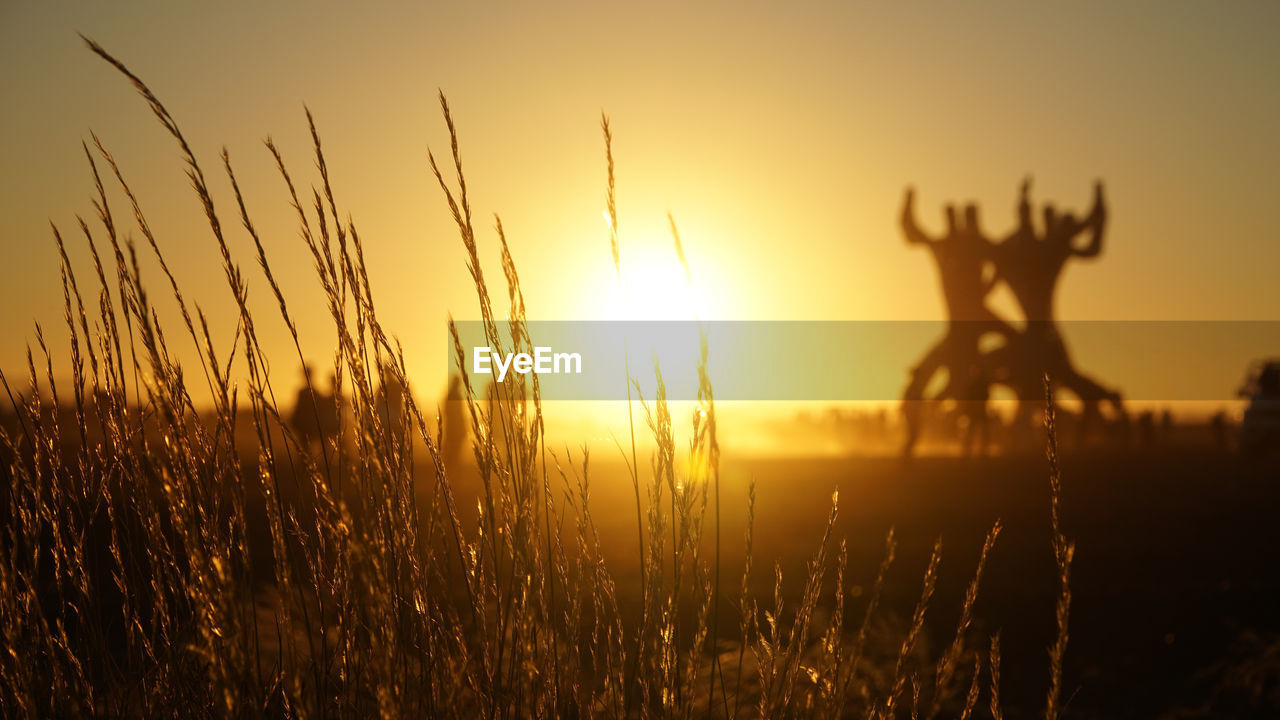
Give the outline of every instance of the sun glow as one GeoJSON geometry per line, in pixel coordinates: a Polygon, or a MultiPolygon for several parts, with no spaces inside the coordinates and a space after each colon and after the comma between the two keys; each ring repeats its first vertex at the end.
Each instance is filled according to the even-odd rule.
{"type": "Polygon", "coordinates": [[[666,252],[650,252],[640,251],[624,254],[621,264],[621,274],[612,278],[611,286],[602,297],[604,318],[612,320],[698,320],[710,317],[713,310],[703,293],[689,281],[671,249],[663,248],[666,252]]]}
{"type": "Polygon", "coordinates": [[[696,287],[684,265],[684,258],[670,235],[657,231],[655,227],[642,227],[632,236],[619,239],[609,208],[601,209],[602,218],[614,242],[614,260],[617,265],[615,273],[595,275],[596,281],[591,289],[593,307],[585,308],[589,314],[599,319],[618,321],[683,321],[707,319],[710,308],[703,293],[696,287]]]}

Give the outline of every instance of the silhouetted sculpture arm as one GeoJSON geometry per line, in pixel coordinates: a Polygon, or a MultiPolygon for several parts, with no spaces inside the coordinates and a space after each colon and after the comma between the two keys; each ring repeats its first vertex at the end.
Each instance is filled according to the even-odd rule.
{"type": "Polygon", "coordinates": [[[1093,207],[1090,213],[1081,226],[1081,230],[1088,230],[1090,234],[1088,245],[1078,248],[1073,246],[1071,250],[1074,255],[1084,258],[1090,258],[1098,256],[1101,252],[1103,247],[1104,232],[1107,218],[1107,213],[1102,182],[1100,181],[1095,184],[1093,207]]]}
{"type": "Polygon", "coordinates": [[[979,211],[976,204],[971,203],[965,206],[964,211],[965,232],[978,239],[984,239],[980,226],[979,211]]]}
{"type": "Polygon", "coordinates": [[[935,241],[930,238],[920,229],[915,220],[914,197],[914,188],[908,187],[905,194],[900,221],[903,234],[907,242],[911,244],[931,244],[935,241]]]}
{"type": "Polygon", "coordinates": [[[1018,223],[1017,232],[1028,232],[1032,231],[1032,205],[1030,199],[1030,190],[1032,179],[1029,175],[1021,183],[1017,208],[1017,221],[1018,223]]]}

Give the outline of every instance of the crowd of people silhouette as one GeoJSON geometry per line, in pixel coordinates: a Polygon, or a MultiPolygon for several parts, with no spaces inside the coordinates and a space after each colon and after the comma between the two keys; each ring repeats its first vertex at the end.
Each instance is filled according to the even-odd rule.
{"type": "Polygon", "coordinates": [[[947,312],[947,325],[944,335],[913,368],[901,400],[906,431],[904,454],[911,454],[919,438],[926,409],[951,400],[964,421],[963,447],[968,454],[976,441],[979,452],[985,452],[989,439],[987,406],[992,385],[1001,385],[1012,391],[1019,401],[1015,427],[1029,427],[1031,413],[1044,402],[1044,376],[1050,376],[1055,386],[1073,393],[1082,402],[1082,433],[1100,418],[1100,404],[1107,403],[1120,415],[1125,414],[1121,395],[1075,369],[1055,321],[1054,300],[1057,283],[1068,260],[1096,258],[1102,251],[1107,212],[1101,181],[1095,185],[1092,209],[1082,220],[1069,212],[1060,214],[1052,204],[1044,204],[1040,229],[1034,224],[1030,181],[1022,182],[1016,209],[1017,226],[1006,238],[992,241],[982,230],[977,205],[967,204],[959,218],[953,205],[944,206],[946,231],[933,238],[916,223],[914,189],[907,188],[900,222],[907,243],[928,247],[936,263],[947,312]],[[1001,281],[1010,289],[1024,317],[1021,329],[1014,326],[988,307],[987,298],[1001,281]],[[945,371],[945,384],[931,396],[925,394],[939,373],[945,371]]]}

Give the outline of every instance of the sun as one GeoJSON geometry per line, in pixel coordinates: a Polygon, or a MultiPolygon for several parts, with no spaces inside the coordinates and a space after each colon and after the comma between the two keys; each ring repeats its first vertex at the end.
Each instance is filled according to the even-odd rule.
{"type": "MultiPolygon", "coordinates": [[[[730,320],[724,313],[742,309],[735,303],[741,298],[729,297],[725,269],[720,263],[700,263],[697,257],[690,258],[688,271],[676,248],[667,219],[657,215],[657,219],[637,219],[619,239],[617,269],[609,253],[607,242],[596,247],[603,251],[573,258],[573,284],[562,283],[558,289],[571,304],[573,318],[580,320],[630,322],[641,321],[680,322],[730,320]]],[[[714,247],[714,239],[699,231],[695,236],[699,248],[714,247]]],[[[603,214],[605,227],[610,226],[607,211],[603,214]]],[[[566,280],[570,272],[566,266],[566,280]]]]}
{"type": "Polygon", "coordinates": [[[670,248],[661,253],[638,248],[622,257],[621,271],[605,299],[603,310],[605,318],[616,320],[644,320],[689,321],[709,318],[712,309],[703,293],[692,283],[670,248]]]}

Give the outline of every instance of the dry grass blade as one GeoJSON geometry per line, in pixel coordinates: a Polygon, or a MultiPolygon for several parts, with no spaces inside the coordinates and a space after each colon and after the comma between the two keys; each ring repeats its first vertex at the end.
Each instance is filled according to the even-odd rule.
{"type": "MultiPolygon", "coordinates": [[[[757,486],[748,485],[741,584],[724,599],[721,570],[736,571],[733,544],[722,544],[722,500],[736,497],[731,466],[723,467],[707,330],[700,332],[697,393],[687,445],[680,445],[663,375],[655,362],[656,393],[646,400],[625,362],[630,451],[618,443],[634,493],[637,554],[618,577],[608,561],[620,536],[597,518],[589,449],[549,452],[538,377],[485,385],[468,373],[462,334],[450,315],[449,331],[459,373],[435,418],[410,386],[411,364],[376,310],[366,259],[383,250],[339,207],[314,116],[304,113],[318,178],[292,173],[275,141],[264,141],[287,192],[280,209],[295,219],[303,245],[292,247],[314,274],[331,327],[333,389],[327,395],[307,379],[290,407],[275,396],[264,338],[284,326],[299,364],[312,341],[278,270],[297,258],[268,257],[267,226],[256,223],[227,149],[220,154],[238,222],[223,226],[196,154],[167,108],[137,74],[87,38],[88,47],[127,78],[174,141],[221,260],[231,297],[216,305],[190,295],[162,252],[171,240],[159,236],[117,162],[96,136],[83,145],[94,184],[94,226],[77,216],[87,246],[72,247],[54,226],[67,346],[36,325],[23,379],[0,375],[11,410],[0,427],[0,646],[0,711],[13,717],[431,717],[788,718],[973,714],[980,695],[982,659],[965,645],[974,626],[979,583],[1001,526],[997,521],[986,538],[951,643],[928,659],[926,615],[937,583],[942,541],[935,543],[905,635],[881,642],[879,612],[898,545],[892,529],[860,622],[852,623],[856,546],[839,536],[835,491],[819,544],[798,576],[783,578],[783,561],[757,546],[757,486]],[[119,226],[97,163],[115,182],[149,256],[119,226]],[[236,231],[246,233],[262,275],[243,276],[231,251],[236,231]],[[649,464],[638,459],[632,397],[638,398],[653,442],[649,464]],[[173,305],[197,357],[165,340],[173,305]],[[773,564],[772,599],[755,597],[756,562],[773,564]],[[259,311],[248,301],[251,284],[265,281],[276,308],[259,311]],[[197,361],[213,403],[198,409],[191,390],[197,361]],[[142,266],[155,260],[167,292],[151,297],[142,266]],[[963,704],[949,700],[973,657],[963,704]],[[87,249],[98,284],[81,288],[87,249]],[[59,347],[68,349],[70,373],[60,366],[59,347]]],[[[493,242],[477,234],[454,113],[440,92],[452,168],[427,160],[460,239],[485,339],[496,350],[528,351],[536,341],[516,261],[520,245],[494,213],[493,242]],[[495,248],[507,289],[492,288],[483,263],[495,248]]],[[[1059,718],[1073,548],[1062,533],[1053,398],[1047,397],[1054,556],[1061,583],[1046,716],[1059,718]]],[[[612,128],[602,113],[610,248],[616,279],[623,292],[612,128]]],[[[1001,718],[999,635],[989,651],[991,713],[1001,718]]],[[[668,215],[676,257],[689,284],[693,280],[675,219],[668,215]]]]}
{"type": "Polygon", "coordinates": [[[1047,720],[1056,720],[1061,714],[1060,702],[1063,660],[1068,639],[1068,624],[1071,599],[1070,584],[1070,568],[1074,552],[1074,545],[1068,541],[1061,529],[1061,479],[1058,463],[1058,451],[1055,421],[1056,408],[1052,384],[1047,374],[1044,379],[1045,395],[1045,424],[1047,440],[1046,454],[1049,465],[1052,543],[1060,588],[1055,610],[1057,632],[1049,651],[1050,659],[1050,686],[1047,694],[1045,715],[1047,720]]]}

